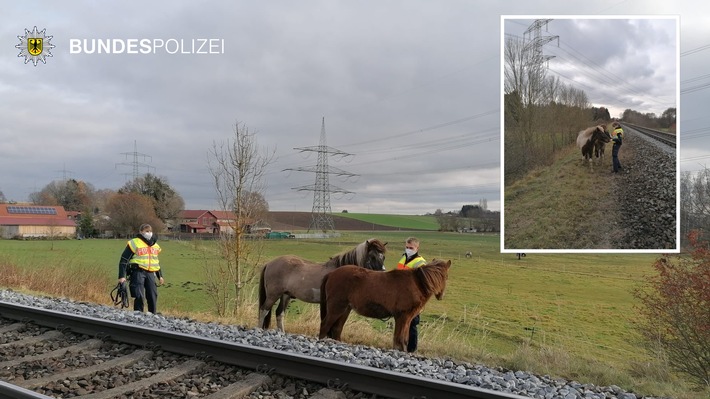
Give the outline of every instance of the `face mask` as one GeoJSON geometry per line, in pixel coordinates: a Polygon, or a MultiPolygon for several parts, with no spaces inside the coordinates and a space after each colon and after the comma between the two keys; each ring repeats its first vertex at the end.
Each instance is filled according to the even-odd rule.
{"type": "Polygon", "coordinates": [[[153,234],[152,232],[144,232],[143,234],[142,232],[143,238],[144,236],[146,240],[150,240],[152,238],[153,234]]]}
{"type": "Polygon", "coordinates": [[[407,248],[405,248],[405,253],[407,257],[409,257],[413,256],[416,252],[415,250],[407,248]]]}

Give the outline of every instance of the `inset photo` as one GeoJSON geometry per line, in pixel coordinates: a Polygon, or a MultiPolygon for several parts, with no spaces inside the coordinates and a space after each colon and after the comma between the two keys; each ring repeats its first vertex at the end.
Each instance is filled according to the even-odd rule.
{"type": "Polygon", "coordinates": [[[505,16],[501,16],[501,164],[501,253],[545,252],[644,252],[667,253],[680,251],[679,138],[679,16],[505,16]]]}

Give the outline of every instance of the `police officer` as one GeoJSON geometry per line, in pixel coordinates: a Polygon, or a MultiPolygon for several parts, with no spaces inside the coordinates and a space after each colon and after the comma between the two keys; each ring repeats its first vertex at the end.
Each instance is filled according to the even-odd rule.
{"type": "Polygon", "coordinates": [[[144,308],[144,300],[148,303],[148,312],[156,314],[157,295],[156,276],[161,285],[165,282],[160,269],[158,256],[162,250],[156,242],[157,238],[152,231],[152,227],[148,224],[144,224],[139,227],[139,232],[136,237],[128,241],[119,261],[119,275],[118,282],[123,284],[128,276],[130,281],[129,287],[131,295],[134,299],[134,310],[142,312],[144,308]]]}
{"type": "MultiPolygon", "coordinates": [[[[414,237],[408,237],[405,242],[405,252],[397,265],[397,269],[401,270],[420,267],[426,264],[426,260],[418,254],[419,246],[419,240],[414,237]]],[[[417,327],[420,321],[420,317],[418,313],[412,320],[409,327],[409,338],[407,346],[407,351],[412,352],[416,351],[418,342],[418,329],[417,327]]]]}
{"type": "Polygon", "coordinates": [[[623,130],[621,126],[618,122],[613,122],[612,127],[614,128],[612,136],[612,140],[613,144],[612,153],[613,173],[617,173],[622,167],[619,160],[618,155],[623,139],[623,130]]]}

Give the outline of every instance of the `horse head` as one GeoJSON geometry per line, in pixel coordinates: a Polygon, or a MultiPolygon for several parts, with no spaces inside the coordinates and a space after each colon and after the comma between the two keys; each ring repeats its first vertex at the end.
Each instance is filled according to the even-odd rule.
{"type": "Polygon", "coordinates": [[[364,265],[363,266],[368,269],[379,271],[384,271],[385,269],[384,265],[385,259],[386,248],[387,242],[383,243],[377,239],[370,239],[366,241],[364,265]]]}
{"type": "Polygon", "coordinates": [[[611,141],[611,136],[606,127],[606,125],[598,125],[594,131],[593,133],[592,140],[598,141],[603,143],[607,143],[611,141]]]}
{"type": "Polygon", "coordinates": [[[437,300],[442,300],[443,298],[447,280],[448,278],[448,271],[451,265],[451,260],[446,261],[437,259],[433,259],[433,261],[426,266],[435,267],[440,271],[440,278],[437,285],[437,289],[435,292],[435,296],[437,300]]]}

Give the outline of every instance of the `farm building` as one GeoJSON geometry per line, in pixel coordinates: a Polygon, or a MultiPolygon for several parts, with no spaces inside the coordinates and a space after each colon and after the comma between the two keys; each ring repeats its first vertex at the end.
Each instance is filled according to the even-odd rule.
{"type": "MultiPolygon", "coordinates": [[[[233,233],[233,226],[236,218],[234,213],[226,211],[209,210],[184,210],[181,214],[180,232],[216,234],[229,234],[233,233]]],[[[247,226],[247,233],[265,233],[271,230],[265,223],[259,222],[254,223],[250,222],[247,226]]]]}
{"type": "Polygon", "coordinates": [[[66,212],[62,206],[43,206],[12,204],[0,204],[0,236],[3,238],[62,237],[74,237],[76,233],[76,224],[74,220],[70,219],[66,212]]]}
{"type": "Polygon", "coordinates": [[[210,211],[204,210],[183,210],[180,215],[181,220],[180,225],[180,232],[193,233],[208,233],[210,234],[215,233],[215,225],[217,218],[210,211]]]}

